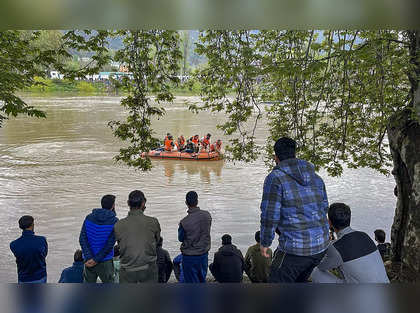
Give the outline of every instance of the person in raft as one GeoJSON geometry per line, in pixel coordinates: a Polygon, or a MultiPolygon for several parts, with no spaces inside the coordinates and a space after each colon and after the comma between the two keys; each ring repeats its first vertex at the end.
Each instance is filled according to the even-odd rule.
{"type": "Polygon", "coordinates": [[[354,230],[350,227],[351,213],[350,207],[343,203],[334,203],[329,207],[328,214],[328,220],[337,235],[338,239],[330,245],[324,258],[320,264],[315,268],[311,276],[314,283],[389,283],[389,282],[381,256],[374,242],[366,233],[354,230]],[[342,277],[340,278],[329,272],[330,270],[338,268],[342,277]]]}
{"type": "Polygon", "coordinates": [[[187,142],[186,147],[184,151],[184,152],[189,153],[194,153],[195,149],[194,144],[191,140],[193,138],[187,140],[187,142]]]}
{"type": "Polygon", "coordinates": [[[222,142],[219,138],[216,142],[216,143],[211,144],[210,147],[210,152],[218,152],[220,155],[222,147],[222,142]]]}
{"type": "Polygon", "coordinates": [[[201,149],[202,151],[207,150],[210,146],[210,142],[211,134],[209,133],[204,137],[200,140],[200,142],[202,147],[201,149]]]}
{"type": "Polygon", "coordinates": [[[194,150],[195,150],[194,152],[198,153],[199,149],[199,145],[200,143],[199,139],[199,135],[194,135],[191,139],[191,140],[194,145],[194,150]]]}
{"type": "Polygon", "coordinates": [[[274,148],[276,165],[271,173],[265,179],[261,204],[261,238],[260,247],[262,255],[270,259],[268,248],[272,244],[275,232],[279,233],[279,244],[272,261],[269,282],[278,283],[307,282],[312,271],[321,261],[329,245],[329,227],[327,218],[328,202],[324,182],[315,172],[314,166],[307,161],[296,158],[296,142],[292,139],[284,137],[276,141],[274,148]]]}
{"type": "Polygon", "coordinates": [[[185,138],[182,134],[179,138],[178,136],[177,142],[175,144],[176,146],[178,151],[184,151],[185,149],[185,138]]]}
{"type": "Polygon", "coordinates": [[[175,145],[174,144],[172,135],[169,135],[165,140],[164,146],[164,150],[169,152],[172,151],[175,145]]]}

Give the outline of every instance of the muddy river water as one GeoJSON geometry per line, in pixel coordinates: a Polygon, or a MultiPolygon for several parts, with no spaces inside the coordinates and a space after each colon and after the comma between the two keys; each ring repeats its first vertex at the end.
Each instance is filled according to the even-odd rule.
{"type": "MultiPolygon", "coordinates": [[[[111,193],[117,195],[116,208],[119,218],[127,215],[126,201],[129,192],[135,189],[141,189],[147,197],[147,214],[157,217],[161,225],[165,247],[174,258],[179,252],[177,237],[178,222],[186,214],[185,193],[190,190],[196,190],[199,194],[200,207],[211,212],[213,219],[211,260],[220,243],[220,237],[225,233],[231,233],[234,243],[245,253],[247,247],[253,243],[254,234],[259,224],[259,207],[264,179],[267,173],[263,160],[248,164],[221,161],[203,162],[168,160],[153,160],[154,167],[150,172],[144,173],[114,162],[113,158],[122,144],[113,137],[107,123],[110,119],[123,119],[124,113],[117,97],[71,97],[28,98],[27,102],[41,108],[48,113],[47,119],[21,117],[7,121],[0,131],[0,251],[0,282],[15,282],[17,278],[14,258],[9,249],[9,242],[21,235],[17,223],[19,217],[26,214],[35,216],[35,233],[46,236],[49,244],[49,254],[47,258],[48,282],[57,282],[62,269],[72,264],[73,251],[79,246],[78,239],[81,226],[85,217],[92,209],[100,206],[101,195],[111,193]]],[[[352,224],[355,228],[368,232],[371,236],[375,228],[382,228],[389,232],[393,217],[396,199],[393,194],[394,181],[392,176],[387,177],[369,169],[346,170],[340,178],[331,178],[322,169],[319,174],[324,178],[330,202],[339,201],[349,203],[353,212],[352,224]]],[[[215,125],[224,115],[204,113],[196,115],[188,111],[183,98],[177,98],[176,102],[168,107],[166,116],[153,124],[157,134],[163,137],[166,132],[188,136],[198,133],[202,136],[207,132],[213,133],[213,138],[225,139],[216,129],[215,125]]],[[[267,132],[262,122],[257,130],[257,138],[262,144],[265,140],[267,132]]],[[[199,100],[191,97],[190,101],[199,100]]]]}

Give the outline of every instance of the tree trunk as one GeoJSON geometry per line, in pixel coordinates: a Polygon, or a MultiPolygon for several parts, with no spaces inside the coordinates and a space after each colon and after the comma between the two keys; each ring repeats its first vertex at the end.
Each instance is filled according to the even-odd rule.
{"type": "MultiPolygon", "coordinates": [[[[412,69],[409,74],[409,80],[411,85],[410,96],[411,99],[409,108],[402,112],[397,113],[391,120],[388,126],[388,135],[394,166],[393,172],[397,185],[397,194],[398,200],[391,232],[392,250],[393,256],[391,261],[401,264],[401,270],[404,268],[411,272],[410,276],[417,276],[414,278],[420,282],[420,122],[420,89],[419,85],[420,81],[420,31],[409,31],[410,45],[410,62],[412,65],[412,69]]],[[[407,275],[403,274],[401,275],[407,277],[407,275]]]]}
{"type": "Polygon", "coordinates": [[[388,136],[394,164],[393,174],[397,184],[397,192],[398,200],[391,232],[393,259],[394,262],[402,262],[420,275],[420,124],[410,119],[411,115],[409,109],[397,115],[390,124],[388,128],[388,136]]]}

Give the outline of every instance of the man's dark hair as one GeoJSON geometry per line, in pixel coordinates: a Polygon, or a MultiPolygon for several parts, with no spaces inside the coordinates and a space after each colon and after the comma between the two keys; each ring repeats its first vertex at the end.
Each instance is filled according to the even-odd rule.
{"type": "Polygon", "coordinates": [[[328,212],[328,217],[331,222],[333,227],[339,230],[343,229],[349,226],[350,226],[351,216],[351,211],[349,206],[343,203],[334,203],[330,205],[328,212]]]}
{"type": "Polygon", "coordinates": [[[257,231],[255,234],[255,238],[256,242],[260,243],[260,231],[257,231]]]}
{"type": "Polygon", "coordinates": [[[157,245],[158,247],[162,247],[163,245],[163,238],[162,235],[157,243],[157,245]]]}
{"type": "Polygon", "coordinates": [[[138,190],[134,190],[129,194],[128,201],[130,208],[140,208],[143,202],[146,202],[146,199],[142,191],[138,190]]]}
{"type": "Polygon", "coordinates": [[[275,142],[274,149],[275,153],[279,160],[282,161],[288,159],[297,157],[296,156],[296,145],[297,147],[296,141],[290,138],[286,137],[282,137],[275,142]]]}
{"type": "Polygon", "coordinates": [[[77,249],[74,254],[74,262],[82,262],[83,260],[82,251],[79,249],[77,249]]]}
{"type": "Polygon", "coordinates": [[[32,216],[26,215],[20,218],[18,222],[19,224],[19,228],[23,229],[21,230],[25,230],[34,224],[34,218],[32,216]]]}
{"type": "Polygon", "coordinates": [[[386,238],[386,234],[384,230],[380,229],[376,229],[374,232],[375,235],[375,239],[380,243],[384,243],[386,238]]]}
{"type": "Polygon", "coordinates": [[[198,204],[198,194],[194,191],[189,191],[186,195],[186,202],[188,206],[192,207],[196,207],[198,204]]]}
{"type": "Polygon", "coordinates": [[[108,210],[112,209],[115,203],[116,196],[109,194],[104,196],[103,196],[101,200],[101,207],[104,209],[108,209],[108,210]]]}
{"type": "Polygon", "coordinates": [[[116,257],[120,256],[120,249],[119,245],[115,245],[113,249],[114,251],[114,257],[116,257]]]}
{"type": "Polygon", "coordinates": [[[228,245],[232,243],[232,237],[228,234],[224,234],[221,239],[222,239],[222,245],[228,245]]]}

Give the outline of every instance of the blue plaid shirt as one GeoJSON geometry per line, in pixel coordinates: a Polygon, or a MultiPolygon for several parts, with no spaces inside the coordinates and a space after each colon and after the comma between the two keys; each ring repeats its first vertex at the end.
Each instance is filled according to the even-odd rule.
{"type": "Polygon", "coordinates": [[[293,255],[308,256],[317,254],[327,249],[329,242],[329,227],[327,218],[328,202],[324,181],[316,174],[312,163],[294,158],[281,161],[265,179],[261,207],[261,245],[268,248],[272,243],[276,229],[279,233],[279,250],[293,255]]]}

